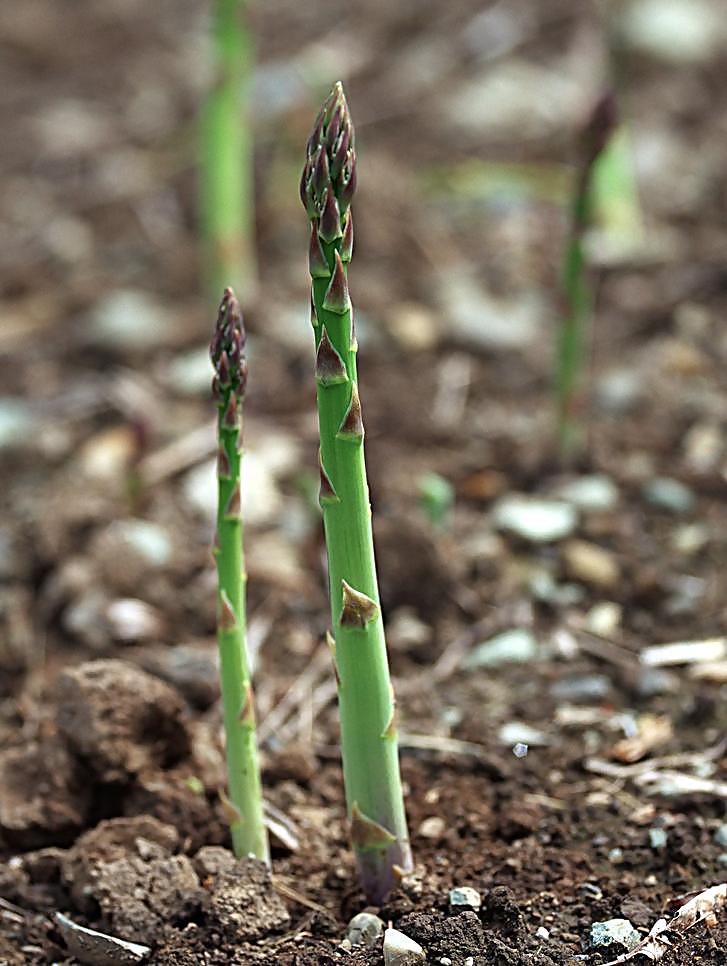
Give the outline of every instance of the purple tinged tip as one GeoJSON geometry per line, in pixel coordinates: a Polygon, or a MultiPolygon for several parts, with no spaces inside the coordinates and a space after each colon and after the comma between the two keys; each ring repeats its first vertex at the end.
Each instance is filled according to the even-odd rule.
{"type": "Polygon", "coordinates": [[[314,221],[311,226],[311,232],[309,246],[309,269],[310,275],[314,278],[328,278],[331,274],[321,243],[318,230],[314,221]]]}
{"type": "Polygon", "coordinates": [[[217,464],[217,474],[219,479],[231,479],[231,470],[229,458],[224,446],[221,443],[218,449],[217,464]]]}
{"type": "Polygon", "coordinates": [[[239,481],[237,480],[230,496],[224,512],[225,518],[229,520],[239,519],[241,512],[241,491],[239,481]]]}
{"type": "Polygon", "coordinates": [[[351,399],[349,406],[337,433],[337,438],[356,442],[360,442],[364,436],[364,430],[360,400],[355,381],[352,385],[351,399]]]}
{"type": "Polygon", "coordinates": [[[320,218],[318,231],[321,238],[324,242],[330,243],[334,241],[342,235],[340,209],[332,185],[329,184],[320,218]]]}
{"type": "Polygon", "coordinates": [[[231,392],[223,418],[222,424],[224,429],[233,430],[239,429],[240,425],[238,411],[238,407],[237,396],[231,392]]]}
{"type": "Polygon", "coordinates": [[[325,387],[346,382],[348,378],[346,367],[343,360],[331,342],[325,326],[323,327],[317,351],[315,373],[317,381],[325,387]]]}
{"type": "Polygon", "coordinates": [[[609,90],[594,104],[586,121],[581,131],[580,139],[585,163],[590,166],[606,147],[618,125],[618,106],[615,93],[609,90]]]}
{"type": "Polygon", "coordinates": [[[334,257],[334,270],[323,300],[323,308],[336,314],[343,314],[350,310],[351,305],[345,269],[339,253],[335,250],[334,257]]]}
{"type": "Polygon", "coordinates": [[[354,237],[352,211],[350,210],[346,213],[340,252],[341,259],[345,264],[351,261],[353,250],[354,237]]]}

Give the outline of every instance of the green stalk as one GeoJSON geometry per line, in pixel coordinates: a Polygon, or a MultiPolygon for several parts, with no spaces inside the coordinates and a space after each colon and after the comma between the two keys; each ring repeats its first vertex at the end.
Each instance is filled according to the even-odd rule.
{"type": "Polygon", "coordinates": [[[330,592],[341,725],[341,741],[348,814],[361,884],[370,902],[381,903],[402,874],[412,868],[399,767],[395,709],[379,600],[363,442],[364,434],[358,388],[356,360],[357,347],[346,274],[353,248],[353,226],[350,204],[357,183],[354,132],[341,83],[337,83],[323,106],[307,146],[306,162],[301,183],[301,196],[311,221],[309,264],[312,280],[312,322],[315,334],[317,395],[320,436],[320,494],[328,555],[330,592]]]}
{"type": "Polygon", "coordinates": [[[594,305],[594,300],[585,245],[585,237],[592,220],[594,204],[593,175],[596,163],[605,149],[616,126],[615,101],[609,93],[598,102],[581,134],[580,155],[572,206],[570,234],[566,248],[563,270],[563,292],[565,307],[557,342],[555,384],[558,435],[562,458],[569,459],[581,444],[583,433],[581,422],[583,370],[589,331],[594,305]]]}
{"type": "Polygon", "coordinates": [[[210,351],[215,371],[213,387],[218,409],[218,509],[215,553],[218,577],[218,639],[229,792],[225,804],[230,823],[234,852],[239,856],[252,856],[269,863],[269,850],[263,815],[263,805],[256,736],[253,695],[246,650],[245,574],[242,533],[240,474],[242,431],[242,408],[247,378],[247,366],[244,353],[245,333],[239,304],[231,289],[227,288],[221,303],[210,351]]]}
{"type": "Polygon", "coordinates": [[[255,283],[256,273],[253,239],[254,221],[253,147],[249,110],[254,52],[252,38],[246,22],[247,0],[214,0],[212,33],[214,62],[214,81],[201,113],[200,206],[205,281],[212,293],[218,293],[224,285],[232,283],[243,299],[248,298],[255,283]]]}

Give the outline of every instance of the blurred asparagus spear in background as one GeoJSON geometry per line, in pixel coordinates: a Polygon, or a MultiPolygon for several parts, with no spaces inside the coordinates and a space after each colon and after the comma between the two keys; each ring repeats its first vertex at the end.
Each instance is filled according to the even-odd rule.
{"type": "Polygon", "coordinates": [[[247,21],[247,0],[213,0],[212,44],[214,68],[212,85],[202,109],[201,123],[200,194],[200,215],[203,249],[204,278],[207,289],[216,296],[224,285],[231,284],[245,303],[257,281],[254,243],[254,210],[253,143],[249,108],[253,69],[254,47],[247,21]]]}
{"type": "Polygon", "coordinates": [[[242,535],[240,471],[242,432],[242,406],[246,385],[245,333],[239,304],[231,289],[227,288],[222,299],[210,351],[215,372],[213,387],[218,409],[218,499],[217,538],[215,550],[218,578],[218,637],[228,779],[228,797],[225,803],[230,823],[234,850],[237,856],[252,855],[264,861],[269,861],[267,834],[263,818],[263,806],[256,737],[253,696],[246,650],[245,572],[242,535]]]}
{"type": "Polygon", "coordinates": [[[352,254],[353,224],[350,206],[356,183],[356,159],[353,127],[341,83],[336,84],[320,111],[309,140],[301,185],[301,197],[311,222],[309,265],[312,282],[312,321],[315,335],[317,396],[320,434],[320,496],[325,526],[340,712],[343,766],[351,834],[362,886],[370,902],[380,903],[396,883],[398,874],[412,867],[400,777],[395,712],[378,591],[363,443],[364,436],[356,366],[357,347],[346,270],[352,254]]]}
{"type": "Polygon", "coordinates": [[[555,383],[557,410],[557,428],[562,458],[568,459],[580,445],[583,431],[580,421],[582,406],[581,392],[584,364],[594,300],[585,245],[585,236],[593,216],[593,178],[594,166],[609,142],[617,123],[615,97],[609,92],[597,102],[581,132],[574,193],[572,204],[570,234],[566,249],[563,272],[564,313],[558,338],[555,383]]]}

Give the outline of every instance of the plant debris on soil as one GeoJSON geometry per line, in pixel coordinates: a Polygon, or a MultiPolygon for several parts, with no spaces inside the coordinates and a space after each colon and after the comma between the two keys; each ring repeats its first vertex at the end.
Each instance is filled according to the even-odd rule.
{"type": "Polygon", "coordinates": [[[633,961],[649,949],[671,966],[725,963],[727,924],[721,885],[727,877],[727,606],[724,592],[727,567],[727,138],[727,54],[719,0],[691,0],[688,39],[648,0],[625,4],[618,51],[644,217],[643,237],[625,247],[593,237],[598,287],[586,452],[576,466],[558,466],[550,386],[573,135],[600,91],[603,37],[595,4],[410,0],[339,5],[271,0],[252,11],[258,50],[255,119],[260,292],[245,308],[250,362],[244,485],[249,609],[273,871],[232,855],[220,791],[225,785],[215,647],[214,440],[207,347],[215,310],[200,297],[195,218],[196,113],[205,87],[205,4],[26,0],[0,9],[0,118],[3,122],[0,279],[0,965],[111,962],[381,966],[384,927],[400,931],[442,966],[536,966],[633,961]],[[356,306],[377,556],[401,731],[402,768],[416,869],[380,909],[364,909],[347,840],[333,678],[325,642],[328,608],[321,524],[315,500],[317,434],[307,313],[306,229],[297,194],[301,149],[315,105],[340,76],[358,127],[360,186],[355,203],[357,255],[350,282],[356,306]],[[419,480],[435,472],[455,491],[454,508],[435,525],[420,502],[419,480]],[[379,916],[370,947],[347,940],[348,922],[362,910],[379,916]],[[686,932],[673,926],[691,895],[712,896],[686,932]]]}

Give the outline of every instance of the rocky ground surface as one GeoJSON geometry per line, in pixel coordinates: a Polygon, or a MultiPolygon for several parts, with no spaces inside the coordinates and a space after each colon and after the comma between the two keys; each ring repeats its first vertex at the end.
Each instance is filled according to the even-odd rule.
{"type": "MultiPolygon", "coordinates": [[[[209,552],[214,514],[213,437],[207,349],[215,308],[199,296],[195,220],[196,111],[207,82],[204,4],[166,0],[28,0],[0,8],[0,118],[4,136],[0,190],[0,624],[0,963],[245,964],[380,966],[386,934],[386,956],[453,966],[535,966],[613,961],[694,894],[727,880],[726,642],[727,487],[727,129],[725,8],[721,0],[621,3],[612,37],[642,201],[640,228],[627,218],[591,239],[599,299],[591,365],[588,447],[576,465],[562,466],[553,439],[550,385],[574,131],[601,87],[606,55],[597,6],[574,1],[478,3],[473,0],[294,4],[272,0],[253,11],[259,58],[255,103],[259,292],[245,300],[250,352],[245,501],[250,625],[273,854],[272,872],[231,856],[219,793],[223,780],[214,634],[215,579],[209,552]],[[315,494],[316,430],[307,303],[306,220],[296,195],[302,147],[320,94],[338,76],[346,83],[361,150],[356,253],[351,272],[381,587],[401,719],[403,769],[417,870],[381,909],[365,910],[347,845],[332,676],[324,639],[328,620],[323,547],[315,494]],[[448,482],[454,506],[435,521],[431,495],[448,482]]],[[[670,931],[669,966],[726,962],[727,912],[713,893],[710,922],[670,931]]]]}

